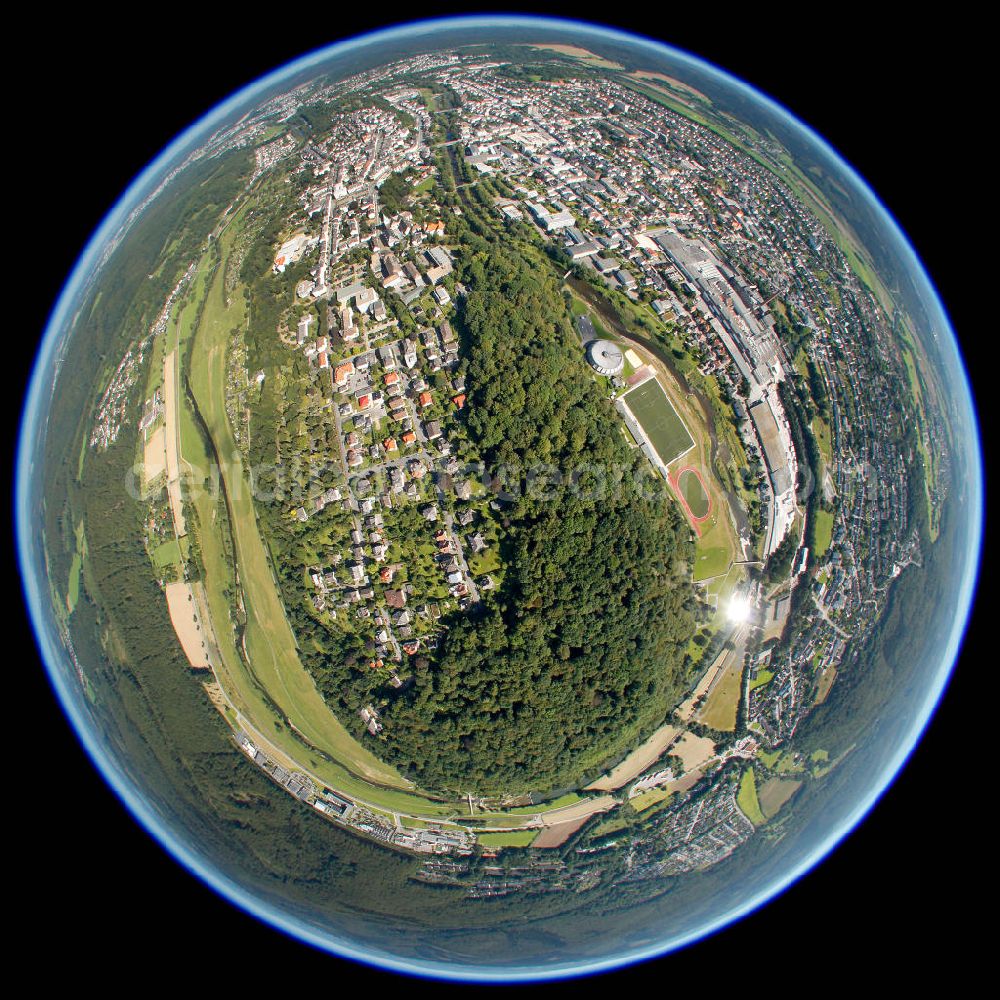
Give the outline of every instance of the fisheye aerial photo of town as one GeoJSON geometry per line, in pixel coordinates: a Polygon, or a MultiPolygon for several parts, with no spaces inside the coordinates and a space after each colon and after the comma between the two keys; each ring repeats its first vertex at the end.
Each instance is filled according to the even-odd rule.
{"type": "Polygon", "coordinates": [[[778,138],[724,112],[693,85],[574,46],[542,42],[468,45],[409,55],[338,78],[319,76],[276,93],[192,151],[134,213],[136,251],[105,258],[121,279],[106,282],[80,322],[95,326],[101,364],[59,403],[78,413],[58,473],[62,501],[44,513],[50,584],[64,639],[95,712],[128,713],[109,740],[169,775],[195,811],[207,800],[234,834],[282,844],[280,864],[331,886],[353,865],[384,864],[382,894],[403,883],[434,887],[408,906],[525,905],[540,914],[661,887],[782,839],[797,810],[852,753],[891,689],[875,655],[893,589],[937,542],[952,475],[945,391],[900,300],[827,196],[822,176],[802,168],[778,138]],[[336,834],[339,870],[327,872],[311,844],[336,834]],[[180,750],[157,753],[165,731],[180,750]],[[172,177],[195,177],[173,194],[172,177]]]}

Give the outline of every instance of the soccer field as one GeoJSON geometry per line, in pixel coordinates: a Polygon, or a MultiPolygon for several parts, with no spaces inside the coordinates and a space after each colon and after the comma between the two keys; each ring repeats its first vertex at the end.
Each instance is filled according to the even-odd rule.
{"type": "Polygon", "coordinates": [[[664,464],[668,465],[691,448],[694,443],[690,434],[668,398],[663,388],[655,378],[651,378],[626,394],[624,400],[647,436],[652,446],[664,464]]]}

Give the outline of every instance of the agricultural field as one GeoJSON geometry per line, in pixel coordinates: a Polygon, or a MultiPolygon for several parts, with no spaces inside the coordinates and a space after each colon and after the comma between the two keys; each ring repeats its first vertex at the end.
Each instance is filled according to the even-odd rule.
{"type": "Polygon", "coordinates": [[[591,66],[598,68],[619,70],[623,68],[620,64],[605,59],[585,49],[573,45],[551,43],[534,45],[530,47],[551,51],[577,59],[591,66]]]}
{"type": "Polygon", "coordinates": [[[774,778],[770,778],[758,789],[758,802],[763,815],[770,820],[795,793],[801,785],[801,781],[774,778]]]}
{"type": "Polygon", "coordinates": [[[832,686],[837,672],[835,666],[831,665],[821,671],[818,678],[814,704],[821,704],[826,698],[832,686]]]}
{"type": "Polygon", "coordinates": [[[588,817],[582,817],[578,819],[544,828],[533,842],[531,846],[537,849],[542,848],[553,848],[561,845],[587,822],[588,817]]]}
{"type": "Polygon", "coordinates": [[[738,708],[741,695],[742,657],[732,656],[722,675],[713,686],[698,717],[699,721],[710,728],[724,732],[732,732],[735,728],[738,708]]]}
{"type": "Polygon", "coordinates": [[[171,621],[190,664],[195,668],[205,668],[210,664],[205,640],[191,586],[185,582],[167,584],[165,591],[171,621]]]}

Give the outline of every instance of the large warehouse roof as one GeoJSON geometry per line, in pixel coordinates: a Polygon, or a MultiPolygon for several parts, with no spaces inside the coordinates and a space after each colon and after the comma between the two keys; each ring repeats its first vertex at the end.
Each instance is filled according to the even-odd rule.
{"type": "Polygon", "coordinates": [[[778,426],[772,410],[766,401],[761,401],[750,407],[750,414],[758,433],[765,455],[765,459],[772,479],[772,483],[776,494],[781,494],[790,488],[792,484],[778,426]]]}

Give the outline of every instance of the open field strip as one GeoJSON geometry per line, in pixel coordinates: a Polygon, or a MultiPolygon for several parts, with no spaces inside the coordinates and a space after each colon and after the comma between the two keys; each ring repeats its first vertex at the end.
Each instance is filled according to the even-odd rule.
{"type": "Polygon", "coordinates": [[[674,793],[663,788],[652,788],[631,799],[629,804],[634,811],[641,812],[659,803],[664,802],[670,799],[674,793]]]}
{"type": "Polygon", "coordinates": [[[166,471],[166,427],[161,423],[150,435],[144,446],[143,459],[143,485],[144,491],[150,483],[166,471]]]}
{"type": "Polygon", "coordinates": [[[834,526],[834,514],[818,507],[814,513],[815,521],[814,529],[815,541],[814,555],[817,559],[822,557],[830,548],[834,526]]]}
{"type": "Polygon", "coordinates": [[[245,323],[245,300],[238,288],[228,309],[224,301],[223,268],[219,268],[211,285],[201,323],[195,335],[191,369],[191,387],[218,452],[230,505],[233,536],[247,619],[243,642],[256,680],[276,710],[307,743],[335,752],[349,769],[370,780],[402,789],[413,786],[354,740],[329,709],[296,655],[295,640],[284,613],[260,534],[241,457],[233,439],[225,411],[225,359],[228,330],[245,323]]]}
{"type": "Polygon", "coordinates": [[[533,847],[540,849],[557,847],[564,843],[574,833],[584,825],[589,817],[583,817],[577,820],[564,822],[555,826],[547,827],[540,831],[532,843],[533,847]]]}
{"type": "Polygon", "coordinates": [[[757,789],[758,802],[762,812],[767,819],[772,818],[793,795],[801,785],[802,781],[776,778],[770,778],[757,789]]]}
{"type": "Polygon", "coordinates": [[[566,44],[550,43],[537,43],[530,46],[533,48],[553,51],[560,54],[570,56],[596,68],[619,70],[623,68],[620,64],[605,59],[581,47],[566,44]]]}
{"type": "Polygon", "coordinates": [[[697,712],[697,721],[718,731],[730,732],[735,729],[738,709],[742,695],[742,679],[748,626],[744,624],[737,627],[729,637],[716,664],[719,668],[707,687],[701,708],[697,712]]]}
{"type": "Polygon", "coordinates": [[[166,585],[166,595],[171,622],[180,640],[185,654],[191,666],[197,669],[209,667],[209,660],[203,634],[199,625],[199,618],[191,587],[187,582],[175,582],[166,585]]]}
{"type": "Polygon", "coordinates": [[[610,810],[619,804],[619,800],[608,794],[599,797],[583,799],[577,803],[557,809],[551,810],[540,815],[543,825],[547,827],[559,826],[566,823],[573,822],[610,810]]]}
{"type": "Polygon", "coordinates": [[[485,848],[520,847],[528,847],[538,836],[538,832],[532,829],[527,831],[484,833],[477,837],[479,843],[485,848]]]}
{"type": "MultiPolygon", "coordinates": [[[[87,546],[83,520],[74,527],[75,545],[69,572],[65,604],[68,613],[72,614],[79,599],[81,579],[87,554],[87,546]]],[[[54,607],[59,608],[60,602],[57,598],[54,602],[54,607]]]]}
{"type": "Polygon", "coordinates": [[[455,816],[455,821],[468,823],[468,829],[477,830],[507,830],[529,828],[536,828],[542,825],[539,816],[535,814],[512,815],[507,813],[487,812],[476,811],[471,818],[467,806],[465,812],[455,816]],[[476,822],[469,823],[470,819],[476,822]]]}
{"type": "Polygon", "coordinates": [[[737,629],[733,629],[725,645],[705,672],[686,700],[681,704],[677,710],[678,717],[685,721],[689,721],[697,711],[697,704],[700,699],[706,699],[725,672],[733,654],[734,650],[729,648],[731,641],[741,647],[740,640],[742,633],[747,628],[744,624],[737,629]]]}
{"type": "Polygon", "coordinates": [[[710,99],[704,94],[689,84],[683,82],[661,72],[644,70],[638,70],[628,73],[630,77],[642,80],[652,80],[665,82],[671,90],[679,90],[708,103],[711,103],[710,99]]]}
{"type": "Polygon", "coordinates": [[[165,464],[167,475],[167,491],[176,535],[179,539],[187,533],[181,493],[179,464],[180,460],[178,402],[177,367],[177,350],[173,349],[167,354],[164,362],[165,452],[165,464]]]}
{"type": "Polygon", "coordinates": [[[612,791],[620,788],[649,768],[658,758],[662,756],[681,734],[682,730],[672,725],[669,724],[662,726],[612,770],[607,774],[587,786],[587,790],[604,791],[612,791]]]}
{"type": "Polygon", "coordinates": [[[504,810],[504,815],[532,815],[563,807],[574,803],[580,801],[582,797],[576,793],[569,793],[551,801],[550,802],[527,806],[514,807],[508,810],[504,810]]]}
{"type": "Polygon", "coordinates": [[[690,732],[685,732],[678,740],[672,750],[672,755],[680,760],[686,774],[699,769],[710,761],[715,755],[715,742],[707,737],[698,736],[690,732]]]}
{"type": "Polygon", "coordinates": [[[743,671],[742,654],[738,657],[730,656],[724,670],[718,674],[710,689],[704,704],[697,717],[697,721],[718,731],[730,732],[734,730],[742,688],[741,684],[743,671]]]}

